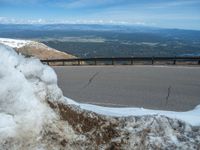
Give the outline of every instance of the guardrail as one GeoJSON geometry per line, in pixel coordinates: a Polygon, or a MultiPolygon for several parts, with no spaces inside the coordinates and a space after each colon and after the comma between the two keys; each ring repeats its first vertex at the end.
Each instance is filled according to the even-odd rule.
{"type": "Polygon", "coordinates": [[[178,62],[183,64],[187,64],[200,65],[200,57],[112,57],[108,58],[82,58],[64,59],[56,59],[42,60],[40,61],[49,65],[63,65],[61,66],[70,65],[114,65],[118,64],[123,65],[133,65],[139,62],[143,64],[145,64],[147,63],[152,65],[162,63],[160,62],[164,62],[166,64],[176,65],[177,63],[178,62]]]}

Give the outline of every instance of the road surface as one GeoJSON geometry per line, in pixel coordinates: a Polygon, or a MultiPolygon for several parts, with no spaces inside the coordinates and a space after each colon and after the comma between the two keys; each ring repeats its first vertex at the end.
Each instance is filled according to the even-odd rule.
{"type": "Polygon", "coordinates": [[[105,106],[122,107],[120,106],[131,107],[141,107],[153,109],[173,110],[178,111],[184,111],[192,109],[197,105],[200,104],[200,68],[198,67],[165,66],[65,66],[63,67],[54,67],[55,70],[58,76],[58,85],[62,90],[64,95],[77,101],[87,103],[97,104],[105,106]]]}

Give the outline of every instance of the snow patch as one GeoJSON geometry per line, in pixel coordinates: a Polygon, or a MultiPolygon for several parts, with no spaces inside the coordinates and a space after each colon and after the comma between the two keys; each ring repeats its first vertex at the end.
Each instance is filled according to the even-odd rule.
{"type": "Polygon", "coordinates": [[[166,111],[160,110],[155,110],[140,108],[116,108],[106,107],[88,104],[78,103],[71,99],[67,98],[65,98],[66,102],[64,103],[66,103],[78,106],[82,109],[88,110],[103,115],[119,117],[136,116],[152,115],[165,116],[167,117],[176,119],[181,120],[193,126],[200,126],[200,105],[196,106],[193,110],[185,112],[166,111]]]}
{"type": "Polygon", "coordinates": [[[11,47],[14,48],[20,48],[32,42],[33,41],[25,40],[14,39],[6,38],[0,38],[0,43],[11,47]]]}

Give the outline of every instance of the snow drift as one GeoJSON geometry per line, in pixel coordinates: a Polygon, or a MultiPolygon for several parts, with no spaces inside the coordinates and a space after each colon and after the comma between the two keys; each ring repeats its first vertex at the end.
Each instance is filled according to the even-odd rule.
{"type": "Polygon", "coordinates": [[[55,123],[55,121],[59,118],[55,112],[47,105],[47,100],[55,101],[54,100],[58,101],[63,98],[62,93],[57,86],[57,80],[56,75],[50,67],[42,65],[39,60],[33,58],[27,59],[22,56],[15,53],[13,49],[2,45],[0,45],[0,86],[1,84],[0,91],[0,142],[2,147],[0,149],[19,149],[23,148],[24,144],[28,145],[32,142],[31,148],[36,149],[42,146],[38,143],[42,135],[41,132],[51,124],[55,123]],[[6,147],[8,146],[14,146],[12,147],[6,147]]]}
{"type": "Polygon", "coordinates": [[[106,108],[92,105],[80,104],[72,100],[63,97],[62,92],[57,85],[57,78],[55,72],[48,66],[41,63],[38,59],[32,58],[26,58],[22,55],[18,55],[13,49],[6,46],[0,45],[0,121],[0,149],[69,149],[154,149],[158,148],[165,149],[200,149],[200,133],[199,107],[192,111],[181,114],[173,112],[164,112],[149,110],[145,110],[130,108],[117,109],[113,108],[106,108]],[[174,117],[178,119],[171,119],[162,115],[166,114],[170,117],[174,117]],[[182,121],[194,121],[186,123],[182,121]],[[187,116],[185,120],[183,115],[187,116]],[[191,120],[187,120],[190,116],[191,120]],[[121,114],[119,111],[123,111],[121,114]]]}

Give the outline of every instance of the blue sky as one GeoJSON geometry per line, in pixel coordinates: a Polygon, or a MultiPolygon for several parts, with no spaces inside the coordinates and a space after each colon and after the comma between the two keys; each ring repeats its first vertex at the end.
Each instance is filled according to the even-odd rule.
{"type": "Polygon", "coordinates": [[[172,28],[195,29],[200,30],[200,0],[0,0],[0,23],[29,23],[34,24],[41,23],[39,24],[54,23],[84,23],[113,24],[117,24],[140,25],[160,27],[168,28],[172,28]]]}

